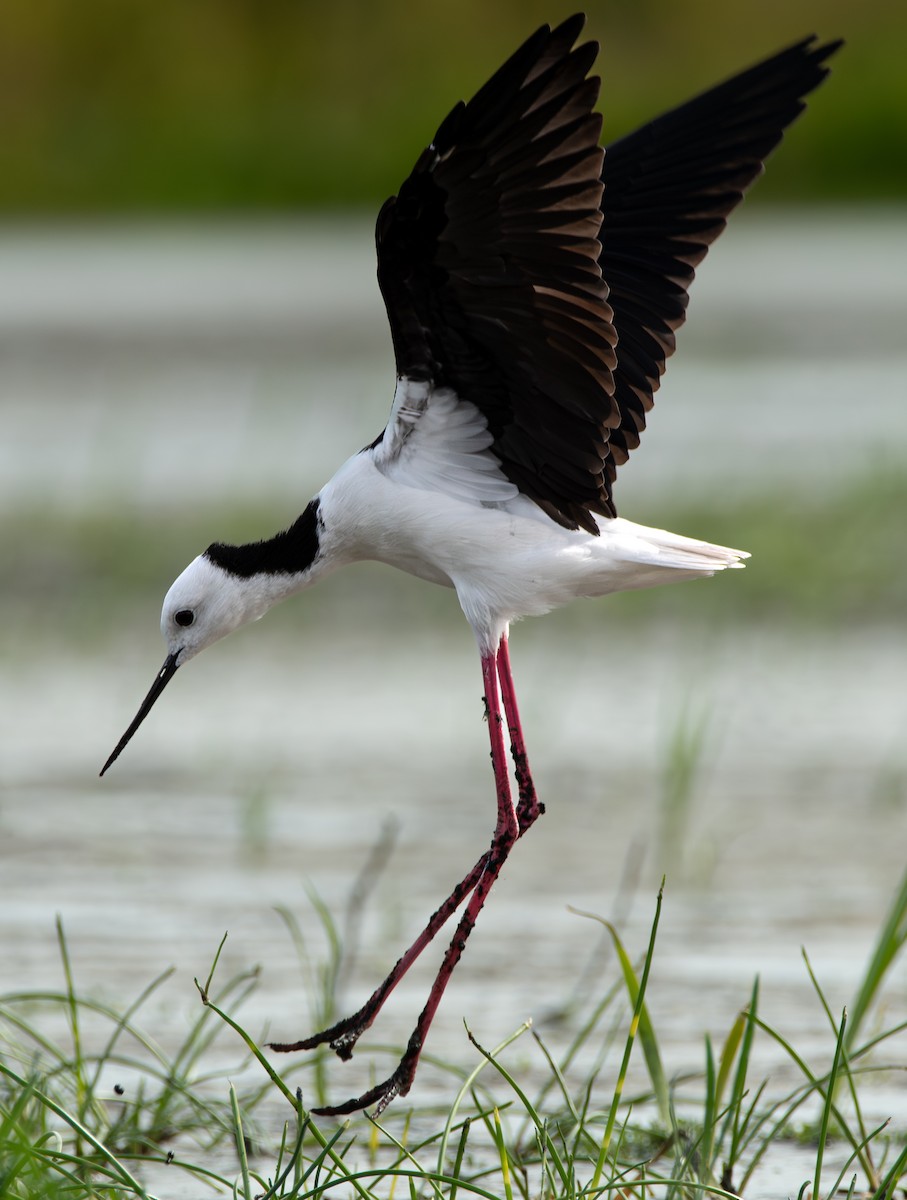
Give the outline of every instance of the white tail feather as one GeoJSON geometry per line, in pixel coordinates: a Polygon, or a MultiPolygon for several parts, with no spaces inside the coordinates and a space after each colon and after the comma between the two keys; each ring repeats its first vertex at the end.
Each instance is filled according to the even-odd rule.
{"type": "MultiPolygon", "coordinates": [[[[619,518],[610,523],[610,531],[617,535],[615,541],[629,561],[669,572],[675,571],[697,575],[710,575],[718,571],[743,567],[745,559],[750,557],[748,552],[687,537],[669,531],[642,526],[619,518]]],[[[658,582],[669,582],[666,577],[658,582]]]]}

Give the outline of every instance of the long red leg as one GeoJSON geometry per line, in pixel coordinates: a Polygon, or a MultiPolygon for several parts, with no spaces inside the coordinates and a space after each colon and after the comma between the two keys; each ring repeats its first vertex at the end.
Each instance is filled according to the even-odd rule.
{"type": "MultiPolygon", "coordinates": [[[[497,819],[490,849],[477,865],[481,872],[440,967],[427,1001],[396,1070],[383,1082],[343,1104],[312,1110],[320,1115],[344,1115],[375,1104],[377,1116],[397,1094],[404,1095],[409,1091],[427,1033],[447,985],[488,895],[521,831],[511,797],[498,686],[499,651],[481,655],[492,760],[496,784],[497,819]]],[[[508,663],[506,673],[513,702],[508,663]]],[[[512,710],[516,716],[515,703],[512,710]]]]}
{"type": "Polygon", "coordinates": [[[497,669],[500,682],[503,705],[511,740],[511,751],[518,788],[519,800],[517,811],[520,837],[524,834],[546,809],[538,800],[530,771],[510,667],[508,639],[506,634],[501,638],[497,655],[497,669]]]}
{"type": "Polygon", "coordinates": [[[410,947],[400,958],[384,980],[358,1011],[325,1030],[300,1041],[292,1043],[269,1043],[269,1048],[280,1053],[313,1049],[328,1042],[342,1060],[349,1060],[360,1036],[371,1026],[386,1000],[414,962],[468,895],[472,892],[482,875],[490,853],[486,851],[470,871],[431,917],[426,927],[410,947]]]}
{"type": "MultiPolygon", "coordinates": [[[[290,1052],[313,1049],[327,1042],[342,1060],[349,1060],[359,1038],[373,1023],[388,997],[419,956],[479,882],[491,852],[487,850],[431,917],[426,927],[360,1009],[326,1029],[299,1041],[288,1043],[269,1043],[269,1048],[278,1052],[290,1052]]],[[[489,702],[486,696],[486,717],[489,702]]]]}

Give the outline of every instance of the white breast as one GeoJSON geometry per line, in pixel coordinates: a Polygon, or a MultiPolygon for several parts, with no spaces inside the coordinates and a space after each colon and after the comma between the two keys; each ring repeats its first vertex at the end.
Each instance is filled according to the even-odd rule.
{"type": "Polygon", "coordinates": [[[522,617],[542,614],[582,596],[594,596],[708,574],[738,564],[740,552],[655,530],[622,519],[600,520],[600,536],[562,528],[522,495],[491,503],[453,495],[436,487],[420,486],[404,468],[388,470],[380,446],[363,451],[346,462],[318,496],[324,525],[320,555],[325,568],[363,560],[378,560],[431,582],[455,587],[462,607],[484,649],[494,647],[509,624],[522,617]]]}

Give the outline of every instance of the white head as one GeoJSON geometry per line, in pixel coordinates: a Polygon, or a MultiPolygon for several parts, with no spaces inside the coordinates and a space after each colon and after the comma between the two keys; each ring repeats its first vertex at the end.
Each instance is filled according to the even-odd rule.
{"type": "Polygon", "coordinates": [[[321,521],[317,496],[290,528],[265,541],[239,546],[215,543],[190,563],[169,589],[163,603],[161,629],[169,654],[135,717],[101,771],[102,776],[126,746],[178,668],[208,646],[249,621],[260,618],[274,603],[310,584],[330,563],[321,557],[321,521]]]}
{"type": "Polygon", "coordinates": [[[205,648],[244,624],[262,616],[270,606],[289,592],[298,581],[285,574],[275,576],[259,573],[244,577],[231,572],[214,562],[205,552],[192,561],[171,586],[164,600],[161,617],[161,630],[167,646],[167,657],[139,710],[102,769],[102,776],[127,745],[178,668],[205,648]]]}
{"type": "Polygon", "coordinates": [[[182,665],[205,648],[249,621],[262,616],[269,606],[264,589],[256,586],[256,578],[241,578],[223,569],[203,554],[195,558],[173,583],[164,599],[161,616],[161,630],[170,656],[176,657],[178,665],[182,665]]]}

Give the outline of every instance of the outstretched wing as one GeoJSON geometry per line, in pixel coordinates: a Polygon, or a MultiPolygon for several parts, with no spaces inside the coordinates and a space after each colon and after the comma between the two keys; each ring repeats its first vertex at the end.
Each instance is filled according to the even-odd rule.
{"type": "Polygon", "coordinates": [[[820,46],[812,36],[720,84],[606,147],[602,176],[604,184],[601,267],[609,288],[618,338],[614,396],[621,414],[618,427],[610,431],[605,468],[605,484],[608,501],[616,470],[637,445],[667,360],[675,349],[675,331],[683,323],[695,269],[752,182],[762,173],[764,160],[780,141],[784,131],[805,107],[804,99],[829,73],[824,63],[841,45],[840,40],[820,46]]]}
{"type": "MultiPolygon", "coordinates": [[[[591,513],[609,513],[604,470],[609,433],[622,419],[613,398],[616,337],[599,264],[602,186],[599,116],[593,113],[600,81],[587,77],[599,48],[592,42],[573,48],[585,20],[575,15],[553,30],[546,25],[533,34],[470,101],[454,107],[396,196],[386,202],[377,221],[378,275],[391,326],[399,380],[394,410],[376,457],[387,462],[401,455],[406,439],[427,442],[432,397],[441,397],[433,453],[443,460],[443,414],[468,404],[466,425],[455,438],[458,454],[471,445],[494,496],[520,490],[564,526],[598,531],[591,513]],[[495,467],[502,487],[493,490],[495,467]]],[[[462,474],[467,465],[459,458],[447,474],[462,474]]]]}

